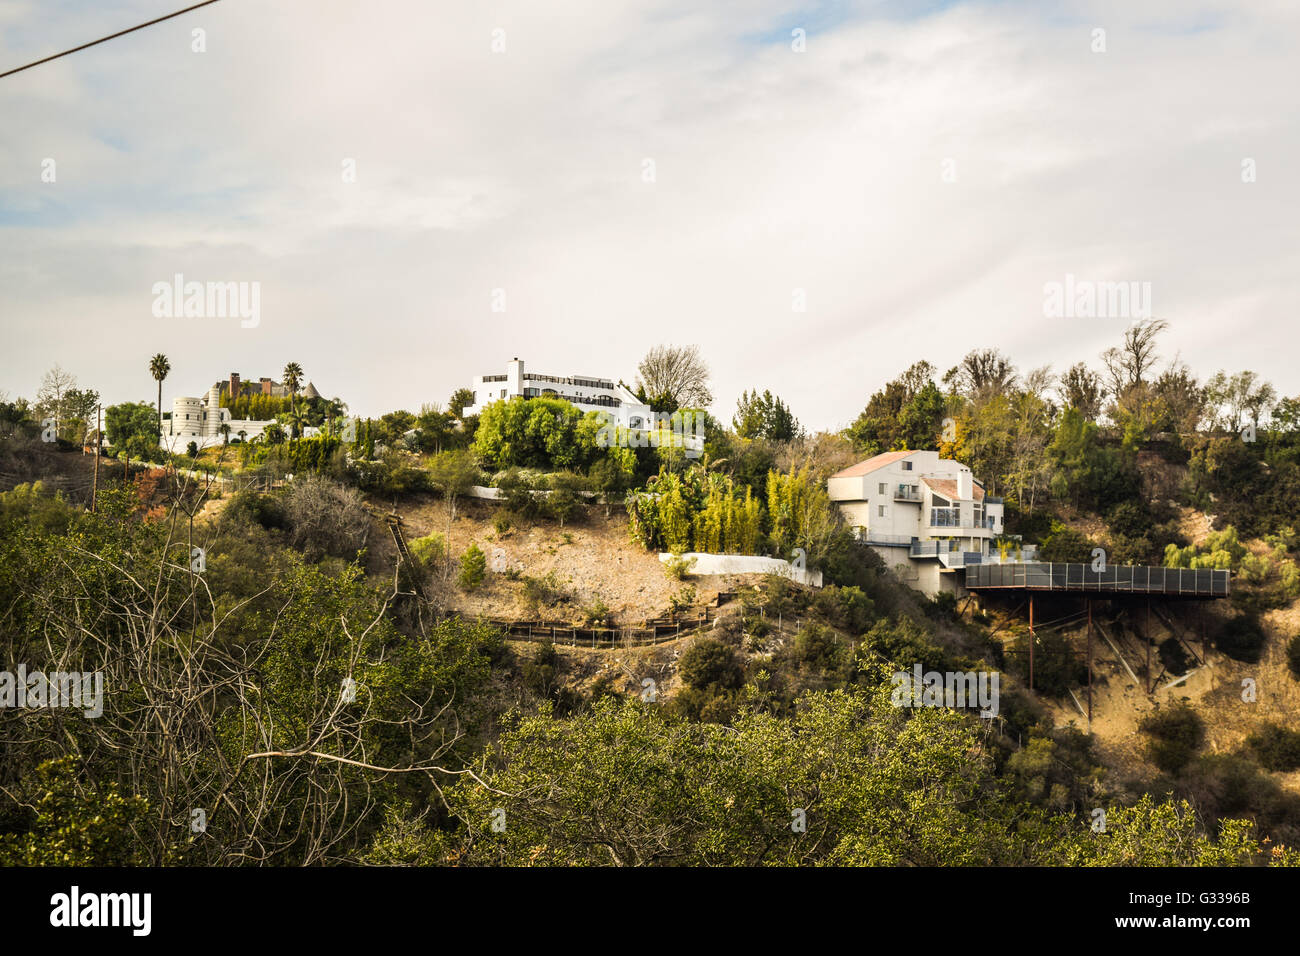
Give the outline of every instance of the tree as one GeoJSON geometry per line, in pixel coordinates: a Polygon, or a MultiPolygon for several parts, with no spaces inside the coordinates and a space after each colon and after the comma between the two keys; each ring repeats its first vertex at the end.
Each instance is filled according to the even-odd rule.
{"type": "Polygon", "coordinates": [[[295,426],[294,438],[299,434],[296,401],[296,395],[303,377],[303,371],[298,362],[289,362],[285,367],[283,372],[284,384],[290,391],[290,408],[295,426]]]}
{"type": "Polygon", "coordinates": [[[1243,371],[1229,377],[1224,371],[1218,371],[1207,383],[1204,391],[1205,409],[1212,418],[1212,424],[1234,433],[1240,433],[1247,417],[1258,431],[1260,417],[1264,410],[1276,401],[1276,391],[1270,382],[1262,381],[1254,371],[1243,371]]]}
{"type": "Polygon", "coordinates": [[[1160,333],[1168,329],[1168,322],[1161,319],[1144,319],[1136,322],[1125,331],[1122,348],[1111,348],[1102,353],[1101,357],[1108,377],[1109,392],[1112,398],[1119,401],[1129,389],[1144,383],[1148,372],[1154,367],[1157,359],[1156,340],[1160,333]]]}
{"type": "Polygon", "coordinates": [[[75,388],[77,383],[76,377],[56,364],[53,368],[46,372],[37,393],[37,411],[40,419],[53,418],[56,435],[59,430],[63,419],[66,415],[65,403],[66,393],[75,388]]]}
{"type": "Polygon", "coordinates": [[[932,380],[933,366],[924,361],[916,362],[897,378],[872,395],[864,410],[844,433],[858,452],[871,456],[890,450],[937,450],[940,441],[946,404],[942,394],[932,380]]]}
{"type": "Polygon", "coordinates": [[[974,349],[964,357],[956,368],[945,376],[945,383],[964,396],[978,404],[994,395],[1008,392],[1016,387],[1018,378],[1015,366],[1001,351],[995,348],[974,349]]]}
{"type": "Polygon", "coordinates": [[[517,396],[508,400],[492,402],[481,414],[473,448],[487,465],[497,467],[513,466],[543,469],[563,469],[587,466],[602,450],[596,443],[606,422],[598,412],[585,413],[565,400],[545,397],[527,398],[517,396]]]}
{"type": "Polygon", "coordinates": [[[683,407],[706,408],[712,404],[713,397],[709,387],[710,371],[702,356],[698,346],[676,347],[661,345],[651,349],[639,364],[635,391],[641,401],[650,405],[657,412],[674,412],[683,407]]]}
{"type": "Polygon", "coordinates": [[[170,362],[163,353],[157,353],[151,359],[149,365],[150,372],[157,384],[157,432],[161,437],[162,427],[161,394],[163,382],[170,372],[170,362]]]}
{"type": "Polygon", "coordinates": [[[798,422],[783,401],[766,389],[761,395],[756,391],[745,391],[737,404],[737,410],[732,420],[733,429],[739,437],[750,440],[761,439],[776,442],[790,441],[799,435],[801,431],[798,422]]]}
{"type": "Polygon", "coordinates": [[[1064,405],[1078,411],[1085,421],[1095,422],[1100,414],[1103,396],[1103,387],[1100,377],[1080,361],[1061,376],[1058,387],[1060,397],[1064,405]]]}
{"type": "Polygon", "coordinates": [[[429,467],[430,479],[434,487],[442,493],[447,509],[447,541],[451,541],[451,527],[456,514],[456,504],[457,498],[467,493],[479,476],[479,469],[472,453],[466,450],[455,450],[438,453],[431,461],[429,467]]]}
{"type": "Polygon", "coordinates": [[[453,392],[447,403],[447,410],[454,417],[461,420],[464,416],[464,409],[474,404],[474,394],[471,389],[462,387],[453,392]]]}
{"type": "Polygon", "coordinates": [[[130,451],[133,455],[141,456],[148,450],[157,447],[157,441],[155,409],[149,407],[146,401],[109,406],[104,412],[105,430],[109,443],[114,449],[130,451]]]}
{"type": "Polygon", "coordinates": [[[473,591],[482,585],[486,575],[486,558],[484,552],[473,542],[461,557],[458,583],[461,588],[467,591],[473,591]]]}

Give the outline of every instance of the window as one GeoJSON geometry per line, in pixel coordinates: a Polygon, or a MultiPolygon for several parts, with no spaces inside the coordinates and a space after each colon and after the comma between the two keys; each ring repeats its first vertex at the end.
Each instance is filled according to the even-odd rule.
{"type": "Polygon", "coordinates": [[[887,492],[887,482],[880,482],[878,486],[878,493],[884,496],[887,492]]]}
{"type": "Polygon", "coordinates": [[[887,506],[882,504],[878,506],[878,517],[886,517],[887,506]]]}
{"type": "Polygon", "coordinates": [[[913,462],[907,461],[903,461],[901,464],[903,470],[911,471],[913,462]]]}
{"type": "Polygon", "coordinates": [[[505,397],[506,399],[506,394],[507,394],[505,389],[501,389],[503,390],[500,390],[500,398],[504,399],[505,397]]]}

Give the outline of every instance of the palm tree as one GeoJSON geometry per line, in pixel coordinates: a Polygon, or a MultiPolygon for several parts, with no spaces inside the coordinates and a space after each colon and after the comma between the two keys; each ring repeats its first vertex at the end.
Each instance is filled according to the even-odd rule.
{"type": "Polygon", "coordinates": [[[297,362],[289,362],[283,371],[284,385],[290,389],[292,419],[296,420],[296,394],[303,375],[303,370],[297,362]]]}
{"type": "Polygon", "coordinates": [[[223,422],[219,427],[221,433],[223,437],[223,445],[228,445],[231,431],[231,425],[227,422],[223,422]]]}
{"type": "Polygon", "coordinates": [[[164,354],[158,353],[150,359],[149,367],[152,377],[158,382],[157,401],[158,433],[160,444],[162,439],[161,392],[162,383],[170,371],[170,362],[164,354]]]}

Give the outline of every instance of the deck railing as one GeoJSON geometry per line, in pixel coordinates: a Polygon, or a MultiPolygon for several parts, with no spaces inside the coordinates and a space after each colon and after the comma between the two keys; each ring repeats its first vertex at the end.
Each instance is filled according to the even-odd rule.
{"type": "Polygon", "coordinates": [[[994,588],[1112,593],[1137,593],[1213,597],[1227,597],[1230,592],[1230,572],[1222,570],[1169,568],[1146,566],[1110,566],[1101,571],[1094,571],[1091,565],[1070,563],[1020,563],[980,565],[966,568],[966,586],[973,589],[994,588]]]}

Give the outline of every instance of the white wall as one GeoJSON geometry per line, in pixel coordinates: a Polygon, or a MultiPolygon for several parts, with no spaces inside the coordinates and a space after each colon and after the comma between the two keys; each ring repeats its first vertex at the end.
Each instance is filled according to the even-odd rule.
{"type": "MultiPolygon", "coordinates": [[[[823,578],[821,570],[797,569],[788,561],[771,557],[728,554],[716,554],[689,552],[681,556],[686,560],[695,559],[695,564],[688,573],[696,575],[749,574],[779,574],[800,583],[817,587],[822,587],[823,578]]],[[[670,553],[659,553],[660,562],[666,562],[674,556],[670,553]]]]}

